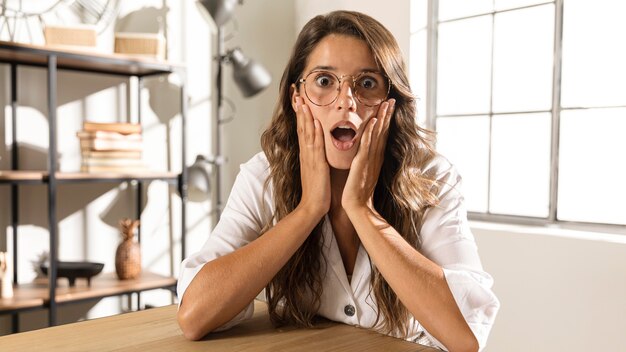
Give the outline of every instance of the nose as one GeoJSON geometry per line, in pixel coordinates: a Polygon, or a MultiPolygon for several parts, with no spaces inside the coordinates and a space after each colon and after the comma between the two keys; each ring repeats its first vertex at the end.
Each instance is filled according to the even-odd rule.
{"type": "Polygon", "coordinates": [[[341,110],[341,109],[356,110],[356,103],[354,93],[353,84],[351,80],[347,79],[340,82],[339,90],[337,100],[337,108],[341,110]]]}

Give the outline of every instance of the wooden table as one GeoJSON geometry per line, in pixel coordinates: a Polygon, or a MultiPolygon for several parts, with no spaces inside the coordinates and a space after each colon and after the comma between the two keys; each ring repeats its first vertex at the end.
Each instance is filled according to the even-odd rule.
{"type": "Polygon", "coordinates": [[[420,351],[425,352],[438,350],[351,326],[329,322],[313,329],[297,329],[291,327],[276,329],[270,324],[266,303],[256,301],[254,317],[225,332],[211,334],[201,341],[189,341],[183,337],[176,321],[176,305],[130,313],[0,337],[0,351],[32,351],[36,350],[55,351],[239,351],[420,351]]]}

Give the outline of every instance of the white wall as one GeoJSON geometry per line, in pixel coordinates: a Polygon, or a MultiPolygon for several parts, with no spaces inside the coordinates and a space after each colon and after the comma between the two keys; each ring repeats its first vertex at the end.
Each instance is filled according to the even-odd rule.
{"type": "Polygon", "coordinates": [[[295,28],[298,33],[308,20],[317,15],[327,13],[336,10],[345,10],[358,11],[371,16],[380,22],[392,32],[396,39],[404,55],[405,63],[409,63],[408,59],[410,38],[409,21],[410,0],[378,1],[346,0],[320,0],[316,1],[302,0],[296,0],[295,28]]]}
{"type": "Polygon", "coordinates": [[[495,279],[494,290],[501,302],[501,308],[489,340],[486,351],[526,352],[579,351],[626,351],[626,279],[626,238],[622,235],[613,235],[556,229],[474,223],[473,228],[484,267],[495,279]]]}
{"type": "MultiPolygon", "coordinates": [[[[222,134],[223,153],[228,159],[228,164],[224,166],[223,176],[222,199],[226,201],[235,178],[239,171],[239,166],[261,150],[260,143],[261,134],[269,124],[277,100],[279,83],[284,69],[287,63],[296,35],[293,30],[294,26],[294,3],[290,0],[274,0],[270,1],[256,0],[244,1],[244,6],[238,6],[236,10],[236,18],[239,28],[238,32],[233,39],[226,42],[226,48],[233,48],[239,46],[247,56],[261,63],[269,70],[273,80],[269,87],[255,96],[248,99],[244,98],[233,82],[231,66],[226,66],[224,74],[224,96],[233,101],[236,107],[236,114],[233,120],[223,125],[222,134]]],[[[224,113],[228,118],[230,110],[227,106],[224,113]]]]}

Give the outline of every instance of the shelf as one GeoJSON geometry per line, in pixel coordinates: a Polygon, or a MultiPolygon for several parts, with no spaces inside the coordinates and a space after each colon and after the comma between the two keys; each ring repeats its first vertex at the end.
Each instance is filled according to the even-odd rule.
{"type": "Polygon", "coordinates": [[[43,183],[43,180],[45,173],[44,171],[26,171],[22,170],[16,171],[9,170],[0,171],[0,183],[43,183]]]}
{"type": "MultiPolygon", "coordinates": [[[[65,183],[96,182],[115,182],[135,180],[142,180],[146,181],[155,180],[161,180],[173,182],[178,180],[179,174],[172,172],[157,172],[147,171],[145,172],[119,173],[104,173],[58,172],[55,174],[58,182],[65,183]]],[[[49,178],[48,172],[43,171],[0,171],[0,183],[47,183],[49,178]]]]}
{"type": "Polygon", "coordinates": [[[47,57],[54,54],[57,58],[57,69],[94,72],[128,76],[132,75],[143,76],[176,72],[182,69],[183,65],[171,63],[167,61],[129,55],[109,53],[104,53],[88,48],[82,49],[62,47],[62,48],[49,46],[0,41],[0,62],[34,66],[47,67],[47,57]]]}
{"type": "MultiPolygon", "coordinates": [[[[18,91],[18,68],[24,66],[39,67],[46,71],[49,84],[28,84],[45,90],[48,96],[48,116],[50,120],[48,128],[51,137],[49,143],[50,151],[46,156],[49,167],[44,170],[0,170],[0,186],[11,185],[11,200],[13,236],[14,246],[18,244],[19,213],[20,205],[15,191],[23,185],[42,185],[48,189],[47,205],[50,253],[58,253],[58,208],[61,197],[56,196],[60,185],[95,183],[119,183],[136,181],[138,217],[142,217],[140,206],[143,202],[142,181],[162,181],[176,185],[181,197],[181,257],[185,258],[186,206],[186,166],[184,161],[180,172],[156,172],[139,168],[115,169],[123,172],[88,173],[82,172],[60,172],[55,165],[57,138],[56,114],[58,107],[56,100],[58,92],[64,88],[58,84],[58,71],[71,71],[122,76],[129,78],[137,78],[139,99],[137,116],[141,116],[142,96],[142,77],[150,76],[176,74],[180,80],[180,97],[186,97],[184,85],[186,80],[184,65],[156,59],[137,56],[99,52],[96,48],[57,47],[0,41],[0,66],[9,64],[11,73],[6,78],[11,91],[18,91]]],[[[173,290],[177,282],[176,278],[162,276],[146,272],[137,280],[118,280],[114,273],[97,275],[87,287],[87,280],[77,280],[75,287],[69,287],[69,281],[63,278],[50,283],[47,277],[28,283],[14,286],[14,297],[10,299],[0,299],[0,314],[19,313],[23,311],[48,308],[48,325],[57,325],[57,306],[63,304],[137,292],[137,306],[141,305],[139,292],[155,289],[166,289],[173,290]]],[[[186,137],[185,118],[187,109],[186,104],[180,103],[182,125],[181,134],[181,160],[185,160],[185,143],[186,137]]],[[[17,138],[13,138],[12,149],[19,150],[17,138]]],[[[19,118],[13,116],[13,124],[18,125],[19,118]]],[[[21,252],[15,246],[14,255],[21,252]]],[[[18,331],[19,325],[14,323],[13,328],[18,331]]],[[[54,255],[50,260],[59,260],[54,255]]],[[[131,94],[129,89],[127,84],[127,94],[131,94]]]]}
{"type": "MultiPolygon", "coordinates": [[[[98,181],[103,182],[114,182],[136,180],[156,180],[177,181],[179,173],[170,172],[157,172],[147,171],[145,172],[115,173],[82,173],[78,172],[74,173],[56,173],[56,177],[59,182],[67,183],[90,182],[98,181]]],[[[44,181],[47,181],[48,176],[44,174],[44,181]]]]}
{"type": "MultiPolygon", "coordinates": [[[[119,280],[115,273],[106,273],[98,275],[92,278],[91,282],[91,286],[87,286],[87,281],[84,279],[77,279],[75,287],[69,287],[68,279],[59,279],[56,294],[56,302],[60,304],[90,299],[94,299],[130,293],[162,288],[172,287],[176,285],[177,280],[172,277],[168,277],[148,272],[144,272],[138,279],[130,280],[119,280]]],[[[49,302],[48,278],[40,278],[31,283],[19,285],[14,288],[14,297],[11,299],[0,299],[0,312],[16,311],[46,306],[49,302]]]]}
{"type": "Polygon", "coordinates": [[[22,287],[22,285],[18,285],[13,288],[13,298],[0,298],[0,313],[6,313],[10,311],[15,311],[26,310],[34,308],[41,308],[44,304],[44,296],[41,290],[35,290],[22,287]]]}
{"type": "MultiPolygon", "coordinates": [[[[58,303],[64,303],[81,300],[106,297],[111,296],[154,289],[169,287],[176,285],[177,279],[148,272],[144,272],[138,279],[128,280],[119,280],[115,273],[106,273],[96,276],[92,279],[91,286],[87,286],[86,280],[77,280],[75,287],[69,287],[67,280],[61,280],[57,289],[56,299],[58,303]]],[[[47,293],[44,299],[46,305],[49,301],[47,293]]]]}

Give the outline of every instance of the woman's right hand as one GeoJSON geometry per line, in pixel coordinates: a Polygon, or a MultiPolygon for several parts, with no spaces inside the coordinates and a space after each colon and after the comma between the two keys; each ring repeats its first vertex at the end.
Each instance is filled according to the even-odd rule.
{"type": "Polygon", "coordinates": [[[300,161],[300,167],[302,187],[302,198],[298,207],[304,209],[320,219],[329,211],[331,202],[330,171],[328,162],[326,158],[323,131],[320,122],[312,116],[310,109],[304,102],[303,98],[298,96],[296,100],[297,134],[298,133],[300,161]]]}

